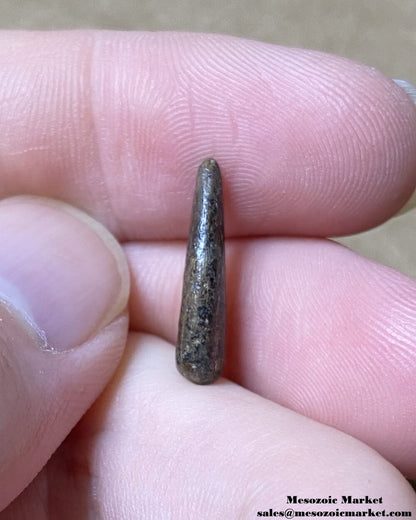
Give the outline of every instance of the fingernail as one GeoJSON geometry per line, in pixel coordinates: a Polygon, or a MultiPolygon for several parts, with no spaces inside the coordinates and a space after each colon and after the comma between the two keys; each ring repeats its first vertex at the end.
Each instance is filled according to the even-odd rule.
{"type": "MultiPolygon", "coordinates": [[[[407,81],[400,79],[393,79],[394,82],[406,92],[414,104],[416,106],[416,87],[407,81]]],[[[395,216],[399,216],[415,208],[416,208],[416,189],[410,198],[406,203],[395,216]]]]}
{"type": "Polygon", "coordinates": [[[393,81],[405,91],[409,96],[412,100],[415,105],[416,105],[416,87],[414,86],[410,83],[404,80],[400,79],[393,79],[393,81]]]}
{"type": "Polygon", "coordinates": [[[62,202],[31,196],[20,196],[0,201],[0,299],[14,310],[27,326],[37,330],[40,343],[43,348],[59,351],[70,349],[90,339],[102,328],[113,320],[126,306],[129,290],[128,268],[121,248],[112,235],[100,224],[84,213],[62,202]]]}

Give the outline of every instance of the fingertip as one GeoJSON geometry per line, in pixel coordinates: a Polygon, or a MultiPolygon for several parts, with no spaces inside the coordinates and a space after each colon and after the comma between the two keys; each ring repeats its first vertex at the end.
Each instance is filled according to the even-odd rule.
{"type": "Polygon", "coordinates": [[[58,201],[36,197],[21,196],[0,201],[0,239],[2,246],[0,253],[0,393],[2,397],[0,405],[0,460],[0,479],[4,484],[0,493],[0,508],[5,505],[24,488],[42,467],[101,391],[113,372],[124,348],[128,326],[126,308],[128,296],[129,278],[127,266],[121,247],[103,226],[78,210],[58,201]]]}
{"type": "Polygon", "coordinates": [[[65,350],[88,339],[96,331],[108,324],[126,308],[129,294],[129,272],[122,248],[111,234],[98,222],[85,213],[61,201],[39,197],[23,195],[5,199],[0,202],[0,237],[3,244],[0,279],[7,282],[7,288],[0,285],[0,290],[7,300],[10,286],[15,286],[14,294],[20,294],[25,312],[45,334],[51,349],[65,350]]]}

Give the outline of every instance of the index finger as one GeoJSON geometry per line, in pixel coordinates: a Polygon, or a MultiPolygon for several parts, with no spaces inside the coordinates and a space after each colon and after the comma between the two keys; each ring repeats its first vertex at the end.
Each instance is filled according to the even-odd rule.
{"type": "Polygon", "coordinates": [[[227,235],[297,234],[326,236],[352,233],[374,226],[395,213],[408,198],[416,185],[416,109],[402,89],[373,69],[334,56],[216,35],[161,33],[74,32],[0,34],[0,130],[0,197],[26,192],[62,199],[82,208],[104,223],[121,240],[186,237],[196,166],[206,156],[215,156],[223,170],[227,213],[226,228],[227,235]]]}

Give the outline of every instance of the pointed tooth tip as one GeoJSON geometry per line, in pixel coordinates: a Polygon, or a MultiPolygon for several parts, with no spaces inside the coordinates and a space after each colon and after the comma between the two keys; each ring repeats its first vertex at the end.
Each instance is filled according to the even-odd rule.
{"type": "Polygon", "coordinates": [[[206,158],[200,165],[200,169],[207,169],[213,171],[211,170],[219,169],[218,163],[217,162],[214,158],[210,157],[206,158]]]}

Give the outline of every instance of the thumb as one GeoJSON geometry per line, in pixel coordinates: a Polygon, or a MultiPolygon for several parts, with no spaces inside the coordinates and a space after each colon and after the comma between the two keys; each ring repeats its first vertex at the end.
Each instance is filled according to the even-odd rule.
{"type": "Polygon", "coordinates": [[[128,271],[121,247],[105,228],[78,210],[60,202],[35,197],[21,196],[0,201],[0,348],[0,511],[4,508],[33,478],[99,394],[112,374],[124,348],[128,325],[126,309],[129,289],[128,271]]]}

